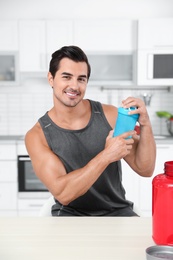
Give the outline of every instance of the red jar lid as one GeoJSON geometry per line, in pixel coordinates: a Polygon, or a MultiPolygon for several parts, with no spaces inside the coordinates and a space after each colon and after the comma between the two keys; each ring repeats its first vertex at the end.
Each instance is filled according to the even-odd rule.
{"type": "Polygon", "coordinates": [[[168,161],[164,163],[164,166],[165,174],[169,176],[173,177],[173,161],[168,161]]]}

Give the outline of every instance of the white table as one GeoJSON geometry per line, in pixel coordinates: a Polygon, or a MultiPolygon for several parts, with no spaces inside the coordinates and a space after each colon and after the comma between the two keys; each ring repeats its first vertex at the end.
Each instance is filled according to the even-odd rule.
{"type": "Polygon", "coordinates": [[[8,218],[0,217],[0,260],[65,260],[103,260],[146,260],[145,249],[154,244],[151,233],[152,227],[151,218],[133,217],[24,217],[8,218]]]}

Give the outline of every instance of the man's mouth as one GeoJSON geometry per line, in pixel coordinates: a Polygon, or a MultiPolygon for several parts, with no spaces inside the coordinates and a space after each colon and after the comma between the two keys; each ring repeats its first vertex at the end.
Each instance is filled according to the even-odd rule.
{"type": "Polygon", "coordinates": [[[77,92],[73,92],[69,91],[71,92],[65,91],[66,94],[71,97],[75,97],[79,95],[79,93],[77,92]]]}

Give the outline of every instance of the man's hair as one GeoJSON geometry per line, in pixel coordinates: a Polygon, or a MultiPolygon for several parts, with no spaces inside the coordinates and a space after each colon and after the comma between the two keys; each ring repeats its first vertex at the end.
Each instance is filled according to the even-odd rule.
{"type": "Polygon", "coordinates": [[[75,62],[86,62],[88,70],[87,77],[88,81],[90,76],[91,70],[91,68],[86,55],[83,51],[83,50],[76,46],[65,46],[56,51],[52,54],[52,58],[50,62],[49,69],[49,71],[52,75],[54,79],[56,73],[58,70],[60,65],[60,61],[64,58],[68,58],[74,61],[75,62]]]}

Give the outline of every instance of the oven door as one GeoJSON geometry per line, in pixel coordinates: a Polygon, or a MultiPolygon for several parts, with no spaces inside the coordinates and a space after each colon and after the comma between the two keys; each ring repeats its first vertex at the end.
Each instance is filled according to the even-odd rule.
{"type": "Polygon", "coordinates": [[[18,189],[19,197],[21,198],[25,197],[30,198],[47,198],[49,195],[50,194],[45,186],[37,177],[33,169],[31,161],[29,156],[27,155],[24,156],[20,155],[18,157],[18,189]]]}

